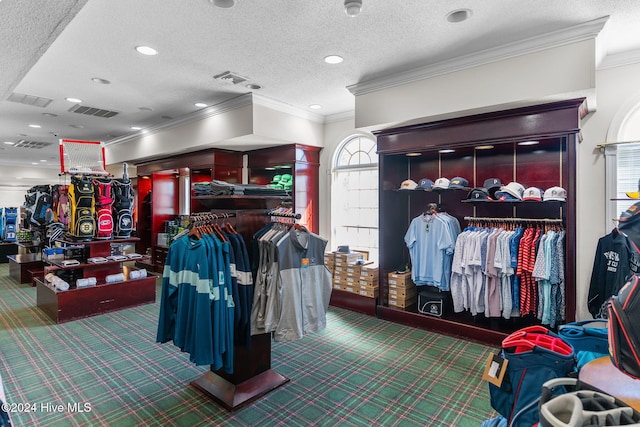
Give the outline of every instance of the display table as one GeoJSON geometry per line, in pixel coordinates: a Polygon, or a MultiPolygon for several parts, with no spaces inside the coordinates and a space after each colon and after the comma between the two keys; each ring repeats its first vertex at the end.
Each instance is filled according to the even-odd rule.
{"type": "MultiPolygon", "coordinates": [[[[83,318],[144,304],[155,302],[156,294],[156,281],[157,277],[153,275],[138,279],[130,279],[130,273],[134,268],[123,264],[124,261],[109,261],[101,263],[82,263],[72,266],[63,266],[54,262],[50,262],[44,268],[44,274],[61,270],[77,270],[76,274],[83,278],[95,277],[98,285],[79,288],[74,288],[64,291],[57,291],[41,277],[34,277],[33,281],[36,287],[36,299],[38,307],[57,323],[83,318]],[[125,280],[106,284],[106,276],[123,273],[125,280]]],[[[89,248],[88,257],[105,257],[111,254],[111,245],[135,242],[140,239],[134,238],[127,239],[99,240],[80,242],[89,248]]],[[[74,245],[79,242],[59,240],[60,243],[74,245]]],[[[139,259],[147,261],[148,257],[143,257],[139,259]]]]}
{"type": "Polygon", "coordinates": [[[7,256],[10,255],[14,255],[18,253],[18,247],[16,243],[10,242],[0,242],[0,263],[7,263],[9,262],[7,256]]]}
{"type": "Polygon", "coordinates": [[[10,276],[20,283],[31,283],[33,278],[32,275],[32,271],[42,271],[45,265],[42,261],[40,254],[34,253],[30,253],[28,254],[22,254],[8,255],[7,257],[9,261],[9,272],[10,276]]]}
{"type": "Polygon", "coordinates": [[[56,291],[38,277],[33,279],[36,286],[36,294],[37,306],[49,316],[56,324],[102,314],[109,312],[155,302],[156,288],[156,276],[150,276],[145,278],[108,284],[104,283],[84,288],[72,289],[65,291],[56,291]]]}
{"type": "Polygon", "coordinates": [[[611,395],[617,398],[635,409],[640,411],[640,381],[624,374],[613,365],[609,357],[605,356],[589,362],[582,367],[579,372],[579,380],[586,385],[611,395]]]}

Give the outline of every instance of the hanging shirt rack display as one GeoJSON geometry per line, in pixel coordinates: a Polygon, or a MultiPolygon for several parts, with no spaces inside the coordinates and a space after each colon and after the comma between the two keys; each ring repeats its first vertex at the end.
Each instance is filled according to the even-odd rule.
{"type": "Polygon", "coordinates": [[[157,341],[162,342],[173,340],[174,344],[190,354],[190,360],[197,365],[210,363],[210,370],[190,383],[218,401],[229,410],[234,410],[280,386],[290,380],[270,368],[271,337],[267,334],[252,336],[250,329],[250,316],[253,297],[253,281],[249,268],[249,258],[244,242],[248,238],[233,231],[255,228],[254,218],[264,218],[264,209],[242,209],[226,211],[216,210],[193,214],[189,217],[190,227],[185,234],[170,244],[163,276],[163,287],[157,341]],[[175,258],[181,259],[185,253],[184,263],[194,268],[182,269],[181,264],[177,264],[177,269],[171,267],[175,258]],[[206,258],[196,256],[196,251],[211,255],[206,258]],[[207,249],[217,248],[221,250],[207,252],[207,249]],[[198,304],[189,304],[189,297],[198,304]]]}
{"type": "Polygon", "coordinates": [[[482,313],[487,317],[499,317],[508,318],[533,315],[543,324],[554,327],[566,319],[566,302],[564,272],[564,248],[565,232],[562,219],[532,218],[506,218],[464,217],[470,225],[458,236],[454,253],[451,281],[451,288],[454,311],[459,312],[469,310],[473,316],[482,313]]]}
{"type": "Polygon", "coordinates": [[[327,241],[294,222],[301,217],[289,208],[278,208],[267,213],[272,221],[254,235],[254,240],[259,252],[259,262],[256,274],[254,298],[251,319],[252,334],[273,333],[274,341],[288,341],[300,339],[309,334],[317,332],[326,327],[326,314],[331,293],[331,275],[324,265],[324,253],[327,241]]]}

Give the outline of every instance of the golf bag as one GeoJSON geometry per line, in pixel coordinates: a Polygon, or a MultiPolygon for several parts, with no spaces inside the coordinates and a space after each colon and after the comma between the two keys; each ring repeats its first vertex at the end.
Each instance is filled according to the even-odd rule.
{"type": "Polygon", "coordinates": [[[126,178],[119,179],[114,179],[112,183],[113,204],[114,232],[114,237],[119,238],[126,238],[130,237],[133,227],[133,216],[132,214],[134,198],[134,193],[130,179],[126,178]]]}
{"type": "Polygon", "coordinates": [[[114,228],[113,223],[112,206],[113,202],[112,193],[112,183],[110,179],[94,179],[93,181],[95,201],[96,225],[97,223],[96,238],[99,239],[108,239],[112,238],[114,228]]]}
{"type": "Polygon", "coordinates": [[[515,427],[530,427],[539,421],[537,404],[542,385],[548,380],[565,377],[575,370],[576,362],[573,348],[551,331],[541,326],[531,326],[516,331],[503,340],[500,357],[508,361],[504,378],[500,386],[489,383],[491,406],[515,427]]]}
{"type": "Polygon", "coordinates": [[[52,201],[53,221],[61,224],[65,227],[68,227],[69,221],[69,185],[55,185],[52,190],[52,201]]]}
{"type": "Polygon", "coordinates": [[[26,227],[32,224],[36,226],[44,226],[46,223],[46,213],[49,208],[51,208],[51,189],[49,185],[37,185],[30,188],[25,196],[25,227],[26,227]]]}
{"type": "Polygon", "coordinates": [[[640,379],[640,328],[638,324],[640,316],[640,279],[639,275],[633,275],[615,296],[611,297],[608,309],[608,337],[610,358],[614,366],[627,375],[635,379],[640,379]]]}
{"type": "Polygon", "coordinates": [[[18,212],[18,208],[14,207],[4,207],[4,227],[5,229],[4,240],[13,242],[17,242],[17,233],[18,212]]]}
{"type": "Polygon", "coordinates": [[[69,222],[69,235],[76,240],[92,240],[95,234],[95,205],[93,184],[91,179],[83,176],[79,177],[73,176],[69,188],[69,205],[70,209],[69,222]]]}

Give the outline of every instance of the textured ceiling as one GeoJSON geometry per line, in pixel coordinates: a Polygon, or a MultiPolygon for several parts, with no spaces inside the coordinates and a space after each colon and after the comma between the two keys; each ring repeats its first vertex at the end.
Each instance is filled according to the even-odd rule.
{"type": "MultiPolygon", "coordinates": [[[[235,7],[221,10],[206,0],[55,0],[0,0],[0,142],[21,140],[57,142],[58,137],[106,141],[120,138],[133,132],[129,126],[157,126],[196,112],[195,101],[216,104],[250,91],[242,84],[235,86],[212,78],[229,69],[264,87],[254,92],[310,114],[329,116],[354,110],[354,98],[347,86],[533,37],[606,16],[611,16],[599,38],[608,55],[640,49],[639,21],[640,3],[636,0],[536,0],[485,0],[478,2],[455,0],[363,0],[363,11],[353,19],[344,13],[342,0],[237,0],[235,7]],[[75,105],[66,101],[65,97],[81,98],[83,105],[117,112],[117,116],[108,119],[68,112],[75,105]],[[46,108],[20,104],[6,100],[13,92],[51,99],[46,108]],[[471,19],[460,23],[449,23],[445,18],[448,12],[461,8],[472,9],[471,19]],[[133,48],[138,45],[149,45],[160,51],[156,57],[141,56],[133,48]],[[328,54],[338,54],[346,58],[340,65],[327,65],[322,60],[328,54]],[[102,85],[91,82],[93,76],[109,80],[112,84],[102,85]],[[323,105],[321,110],[309,110],[310,103],[323,105]],[[40,129],[29,128],[28,124],[40,124],[40,129]]],[[[0,143],[0,164],[29,165],[34,157],[33,151],[14,148],[0,143]]],[[[56,144],[36,155],[57,164],[56,144]]]]}

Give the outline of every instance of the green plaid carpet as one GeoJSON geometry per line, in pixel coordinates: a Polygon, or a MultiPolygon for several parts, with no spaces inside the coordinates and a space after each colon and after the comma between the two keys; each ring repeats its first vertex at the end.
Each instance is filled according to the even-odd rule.
{"type": "Polygon", "coordinates": [[[487,356],[493,348],[400,325],[332,307],[328,315],[327,330],[296,342],[272,344],[272,368],[292,381],[234,412],[229,412],[189,383],[207,371],[207,367],[196,367],[188,361],[188,356],[169,343],[160,345],[154,342],[160,302],[57,325],[35,306],[36,289],[8,278],[8,264],[0,264],[0,370],[8,403],[25,404],[33,411],[10,414],[15,426],[277,426],[477,426],[484,420],[496,415],[490,406],[487,384],[480,379],[487,356]]]}

